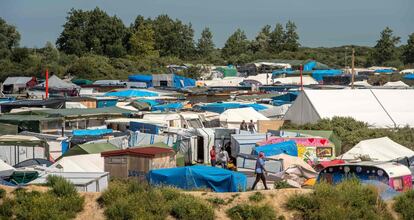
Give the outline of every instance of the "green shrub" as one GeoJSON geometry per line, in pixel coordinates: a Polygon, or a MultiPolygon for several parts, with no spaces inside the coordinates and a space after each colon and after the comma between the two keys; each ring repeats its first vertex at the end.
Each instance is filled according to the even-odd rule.
{"type": "Polygon", "coordinates": [[[410,190],[395,198],[394,210],[402,215],[403,219],[406,220],[410,220],[414,219],[414,190],[410,190]]]}
{"type": "Polygon", "coordinates": [[[391,219],[390,215],[387,211],[385,205],[380,198],[375,188],[361,185],[359,181],[355,179],[350,179],[335,186],[325,183],[323,183],[316,185],[314,191],[308,194],[300,194],[292,196],[287,201],[286,206],[288,209],[298,211],[300,216],[304,219],[391,219]]]}
{"type": "Polygon", "coordinates": [[[131,204],[128,198],[121,198],[117,200],[112,204],[105,209],[104,213],[107,218],[107,219],[120,220],[129,219],[133,219],[136,217],[134,204],[131,204]]]}
{"type": "Polygon", "coordinates": [[[178,198],[180,195],[180,194],[179,190],[169,187],[162,187],[164,188],[160,188],[160,190],[162,194],[167,201],[172,201],[178,199],[178,198]]]}
{"type": "Polygon", "coordinates": [[[0,189],[0,199],[3,199],[6,195],[6,190],[5,190],[1,188],[0,189]]]}
{"type": "Polygon", "coordinates": [[[226,204],[226,201],[224,199],[215,197],[213,198],[211,198],[205,199],[212,204],[212,205],[217,206],[226,204]]]}
{"type": "Polygon", "coordinates": [[[15,205],[15,200],[7,198],[5,198],[0,206],[0,216],[5,218],[6,219],[13,215],[13,209],[15,205]]]}
{"type": "Polygon", "coordinates": [[[59,176],[53,176],[53,175],[47,177],[47,185],[52,187],[52,188],[51,192],[55,194],[56,196],[60,197],[69,196],[73,196],[77,195],[77,191],[74,185],[70,182],[64,178],[59,176]]]}
{"type": "Polygon", "coordinates": [[[195,198],[194,196],[182,194],[177,200],[173,201],[171,208],[171,215],[178,219],[189,220],[199,219],[200,220],[207,220],[214,219],[214,212],[213,208],[199,199],[195,198]]]}
{"type": "Polygon", "coordinates": [[[282,189],[287,188],[291,188],[293,187],[286,182],[288,181],[283,180],[281,181],[276,181],[274,184],[274,189],[282,189]]]}
{"type": "Polygon", "coordinates": [[[272,220],[277,219],[277,216],[275,210],[271,207],[267,205],[258,206],[256,205],[240,204],[242,205],[237,205],[227,210],[227,214],[230,219],[235,220],[272,220]]]}
{"type": "Polygon", "coordinates": [[[255,202],[259,202],[265,199],[265,197],[262,193],[258,192],[255,192],[255,193],[249,196],[249,200],[255,202]]]}

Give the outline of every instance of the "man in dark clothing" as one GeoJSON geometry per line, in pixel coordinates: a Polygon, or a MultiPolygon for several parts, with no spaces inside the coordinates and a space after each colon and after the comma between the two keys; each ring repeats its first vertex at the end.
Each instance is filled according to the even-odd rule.
{"type": "Polygon", "coordinates": [[[248,126],[248,128],[251,133],[255,133],[255,129],[256,131],[255,126],[253,120],[250,120],[250,122],[248,126]]]}
{"type": "Polygon", "coordinates": [[[246,123],[244,119],[240,125],[240,130],[244,130],[247,131],[248,129],[247,123],[246,123]]]}
{"type": "Polygon", "coordinates": [[[261,179],[263,183],[266,190],[268,189],[266,182],[266,180],[265,173],[267,172],[265,168],[264,153],[262,152],[260,152],[257,161],[256,159],[256,164],[255,168],[256,178],[254,183],[252,187],[252,190],[254,190],[257,184],[261,179]]]}

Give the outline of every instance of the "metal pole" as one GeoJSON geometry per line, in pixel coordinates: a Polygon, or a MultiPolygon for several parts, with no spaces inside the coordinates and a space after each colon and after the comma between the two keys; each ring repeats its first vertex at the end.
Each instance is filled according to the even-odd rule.
{"type": "Polygon", "coordinates": [[[351,88],[354,89],[355,73],[354,67],[355,59],[355,50],[353,47],[352,52],[352,79],[351,88]]]}
{"type": "Polygon", "coordinates": [[[303,67],[301,63],[300,68],[300,79],[301,91],[303,91],[303,67]]]}
{"type": "Polygon", "coordinates": [[[45,93],[46,99],[48,99],[48,95],[49,91],[48,92],[49,88],[49,82],[48,80],[49,76],[48,69],[46,69],[45,76],[46,74],[45,89],[45,93]]]}

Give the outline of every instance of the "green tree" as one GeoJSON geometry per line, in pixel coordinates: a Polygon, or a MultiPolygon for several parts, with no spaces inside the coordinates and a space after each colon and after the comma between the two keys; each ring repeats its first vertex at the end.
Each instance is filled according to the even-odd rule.
{"type": "Polygon", "coordinates": [[[405,64],[414,64],[414,33],[410,34],[407,41],[407,45],[404,46],[403,51],[403,60],[405,64]]]}
{"type": "Polygon", "coordinates": [[[279,53],[283,51],[285,43],[285,33],[282,24],[278,23],[277,23],[274,30],[271,33],[269,39],[269,49],[268,47],[269,52],[275,53],[279,53]]]}
{"type": "Polygon", "coordinates": [[[271,26],[269,25],[265,25],[257,35],[255,39],[252,43],[251,46],[251,50],[254,52],[252,53],[267,51],[269,47],[269,44],[271,32],[271,26]]]}
{"type": "Polygon", "coordinates": [[[176,19],[175,21],[167,15],[159,15],[153,22],[153,26],[155,33],[155,48],[160,51],[160,56],[174,56],[182,58],[186,58],[193,55],[195,50],[194,41],[193,39],[194,35],[194,31],[192,28],[191,24],[183,24],[180,20],[176,19]]]}
{"type": "Polygon", "coordinates": [[[197,47],[197,51],[200,56],[204,58],[211,56],[211,55],[214,50],[215,46],[212,37],[213,39],[213,35],[212,33],[208,27],[207,27],[202,31],[200,39],[198,40],[197,47]]]}
{"type": "Polygon", "coordinates": [[[290,21],[288,21],[286,25],[286,31],[284,37],[284,49],[288,51],[297,51],[300,45],[299,40],[299,36],[297,32],[296,31],[297,28],[294,22],[290,21]]]}
{"type": "Polygon", "coordinates": [[[249,42],[247,39],[245,32],[240,29],[237,29],[227,40],[222,50],[223,57],[227,59],[233,56],[239,56],[244,53],[247,53],[249,42]]]}
{"type": "Polygon", "coordinates": [[[63,25],[64,29],[57,40],[58,49],[63,51],[68,54],[75,54],[80,56],[86,53],[93,53],[101,55],[105,55],[111,57],[119,57],[125,55],[126,51],[123,44],[127,33],[127,29],[121,20],[115,16],[110,16],[105,12],[96,7],[94,10],[90,11],[77,10],[73,9],[69,12],[66,23],[63,25]]]}
{"type": "Polygon", "coordinates": [[[374,48],[373,56],[373,60],[377,65],[381,65],[388,61],[394,60],[396,57],[396,44],[400,42],[400,38],[395,36],[393,36],[393,31],[388,27],[387,27],[380,33],[380,38],[374,48]]]}
{"type": "Polygon", "coordinates": [[[135,31],[132,34],[129,40],[130,48],[130,54],[137,56],[141,56],[145,57],[150,56],[154,56],[158,55],[158,51],[155,48],[155,38],[154,34],[155,34],[151,23],[143,23],[139,25],[141,26],[136,27],[135,31]]]}
{"type": "Polygon", "coordinates": [[[5,20],[0,17],[0,58],[5,58],[10,56],[11,54],[11,50],[19,45],[20,38],[20,34],[14,26],[7,24],[5,20]]]}

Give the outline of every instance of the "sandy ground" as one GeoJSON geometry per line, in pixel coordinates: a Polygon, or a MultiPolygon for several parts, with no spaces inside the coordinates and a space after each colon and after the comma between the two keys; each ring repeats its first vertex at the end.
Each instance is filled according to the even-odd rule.
{"type": "Polygon", "coordinates": [[[226,214],[226,210],[238,204],[243,204],[247,203],[252,204],[259,204],[257,205],[266,204],[271,205],[275,210],[278,216],[283,215],[287,219],[295,219],[294,212],[289,211],[284,208],[284,203],[291,195],[304,193],[308,193],[312,191],[311,189],[281,189],[279,190],[265,190],[253,191],[238,193],[225,193],[203,192],[188,192],[188,193],[205,199],[210,198],[219,198],[223,199],[227,201],[233,197],[235,198],[230,204],[220,205],[215,209],[215,213],[216,219],[221,219],[225,220],[229,219],[226,214]],[[249,201],[249,196],[257,192],[259,192],[265,195],[265,199],[257,203],[249,201]]]}
{"type": "Polygon", "coordinates": [[[81,194],[85,199],[85,203],[83,211],[78,214],[76,218],[76,220],[84,220],[88,219],[89,220],[101,220],[105,219],[103,211],[99,205],[97,201],[101,194],[99,193],[86,192],[81,194]]]}

